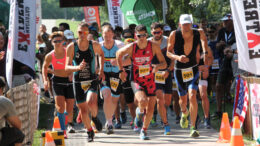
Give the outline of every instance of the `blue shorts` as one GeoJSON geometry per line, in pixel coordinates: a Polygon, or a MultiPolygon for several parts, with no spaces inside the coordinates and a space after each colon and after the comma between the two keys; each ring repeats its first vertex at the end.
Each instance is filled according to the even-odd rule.
{"type": "Polygon", "coordinates": [[[188,89],[191,89],[198,90],[198,86],[199,76],[198,66],[193,67],[184,69],[175,69],[174,71],[174,75],[178,89],[177,91],[178,91],[179,96],[183,96],[187,94],[188,93],[188,89]]]}

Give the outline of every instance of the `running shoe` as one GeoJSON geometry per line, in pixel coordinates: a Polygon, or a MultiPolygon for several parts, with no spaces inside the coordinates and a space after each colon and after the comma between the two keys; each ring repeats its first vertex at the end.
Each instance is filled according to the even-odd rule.
{"type": "Polygon", "coordinates": [[[127,121],[127,116],[125,111],[121,113],[120,112],[122,124],[125,124],[127,121]]]}
{"type": "Polygon", "coordinates": [[[208,129],[211,129],[210,118],[205,118],[204,123],[204,127],[208,129]]]}
{"type": "Polygon", "coordinates": [[[176,116],[175,121],[176,119],[176,124],[179,124],[180,122],[181,117],[180,116],[176,116]]]}
{"type": "Polygon", "coordinates": [[[88,139],[87,137],[88,142],[93,142],[94,141],[94,137],[95,135],[93,129],[92,131],[88,131],[87,133],[88,135],[88,139]]]}
{"type": "Polygon", "coordinates": [[[122,124],[120,120],[117,120],[115,126],[114,124],[115,129],[121,129],[122,128],[122,124]]]}
{"type": "Polygon", "coordinates": [[[196,128],[195,127],[191,127],[190,132],[190,137],[199,137],[200,135],[196,128]]]}
{"type": "Polygon", "coordinates": [[[149,137],[147,135],[147,131],[142,129],[140,133],[140,139],[143,140],[149,140],[149,137]]]}
{"type": "Polygon", "coordinates": [[[65,139],[69,138],[67,136],[66,130],[64,130],[64,139],[65,139]]]}
{"type": "Polygon", "coordinates": [[[109,134],[113,134],[114,133],[113,129],[114,129],[113,125],[110,125],[106,124],[105,128],[106,130],[106,132],[109,136],[109,134]]]}
{"type": "Polygon", "coordinates": [[[165,125],[164,128],[165,132],[164,130],[164,135],[170,135],[171,134],[170,131],[170,126],[169,125],[165,125]]]}
{"type": "Polygon", "coordinates": [[[150,123],[151,126],[153,127],[157,127],[159,125],[157,123],[153,118],[150,123]]]}
{"type": "Polygon", "coordinates": [[[92,121],[93,121],[95,125],[97,130],[100,132],[102,131],[102,124],[98,117],[94,117],[96,118],[92,117],[92,121]]]}
{"type": "Polygon", "coordinates": [[[135,127],[134,122],[135,121],[131,121],[130,124],[131,129],[134,129],[134,125],[135,127]]]}
{"type": "Polygon", "coordinates": [[[67,129],[68,133],[75,133],[75,130],[73,126],[75,126],[71,123],[69,123],[67,129]]]}
{"type": "Polygon", "coordinates": [[[94,133],[98,133],[98,131],[96,127],[94,122],[91,120],[91,126],[94,132],[94,133]]]}
{"type": "Polygon", "coordinates": [[[189,120],[188,122],[187,116],[188,118],[188,113],[186,114],[182,113],[182,118],[181,116],[180,124],[181,128],[188,128],[189,120]]]}
{"type": "Polygon", "coordinates": [[[136,116],[134,121],[136,126],[141,128],[143,124],[143,119],[144,113],[140,113],[140,109],[138,108],[136,108],[136,116]]]}

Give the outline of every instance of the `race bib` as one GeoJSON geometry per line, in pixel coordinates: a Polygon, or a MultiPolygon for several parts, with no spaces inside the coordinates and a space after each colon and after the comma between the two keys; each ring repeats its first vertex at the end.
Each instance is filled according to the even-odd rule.
{"type": "Polygon", "coordinates": [[[193,80],[194,76],[192,68],[187,68],[189,69],[182,69],[182,74],[183,82],[188,82],[192,80],[193,80]]]}
{"type": "Polygon", "coordinates": [[[141,77],[146,76],[150,74],[150,65],[142,65],[144,66],[139,66],[139,77],[141,77]]]}
{"type": "Polygon", "coordinates": [[[163,75],[163,71],[159,71],[155,73],[155,83],[164,84],[165,84],[165,79],[163,75]]]}
{"type": "Polygon", "coordinates": [[[213,61],[212,68],[213,69],[219,69],[219,61],[220,60],[216,59],[213,61]]]}
{"type": "Polygon", "coordinates": [[[87,92],[91,85],[91,82],[93,81],[81,81],[83,82],[79,82],[81,83],[81,88],[85,91],[83,92],[87,92]]]}
{"type": "Polygon", "coordinates": [[[116,92],[119,84],[119,80],[120,79],[111,77],[110,79],[110,83],[111,89],[115,92],[116,92]]]}
{"type": "Polygon", "coordinates": [[[173,91],[177,90],[177,85],[175,79],[173,79],[172,82],[172,90],[175,90],[173,91]]]}

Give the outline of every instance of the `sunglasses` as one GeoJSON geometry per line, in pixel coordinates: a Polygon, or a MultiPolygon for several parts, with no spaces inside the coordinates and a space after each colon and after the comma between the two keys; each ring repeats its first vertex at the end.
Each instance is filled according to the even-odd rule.
{"type": "Polygon", "coordinates": [[[78,31],[78,32],[80,35],[83,34],[85,35],[88,34],[89,31],[78,31]]]}
{"type": "Polygon", "coordinates": [[[56,40],[52,42],[54,43],[57,44],[55,43],[60,43],[64,40],[56,40]]]}
{"type": "Polygon", "coordinates": [[[158,32],[153,32],[153,34],[161,34],[161,31],[156,31],[158,32]]]}
{"type": "Polygon", "coordinates": [[[139,38],[144,37],[146,37],[146,34],[137,34],[136,36],[139,38]]]}

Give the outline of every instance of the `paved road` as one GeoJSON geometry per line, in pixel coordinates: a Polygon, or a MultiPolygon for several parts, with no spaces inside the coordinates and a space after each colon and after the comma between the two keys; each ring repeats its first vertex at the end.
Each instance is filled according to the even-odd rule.
{"type": "MultiPolygon", "coordinates": [[[[128,122],[123,125],[122,129],[115,129],[114,134],[110,135],[105,134],[103,128],[103,132],[96,134],[95,138],[93,143],[89,143],[86,141],[87,133],[83,130],[83,125],[76,125],[77,133],[73,134],[68,134],[68,139],[65,140],[66,146],[106,146],[125,145],[129,146],[136,145],[163,145],[163,146],[170,145],[184,145],[182,146],[188,145],[207,146],[230,145],[228,144],[222,144],[216,143],[218,136],[218,132],[213,129],[204,129],[201,123],[200,127],[199,125],[200,137],[198,138],[189,138],[189,129],[181,129],[180,126],[175,124],[175,116],[168,115],[170,125],[172,129],[171,130],[172,135],[167,136],[163,135],[163,130],[161,126],[154,128],[149,127],[148,135],[149,135],[151,140],[144,141],[139,139],[139,134],[134,132],[129,125],[130,119],[130,115],[128,115],[128,122]]],[[[100,109],[99,116],[104,126],[105,121],[103,112],[100,109]]],[[[158,116],[158,121],[160,121],[159,114],[158,116]]]]}

